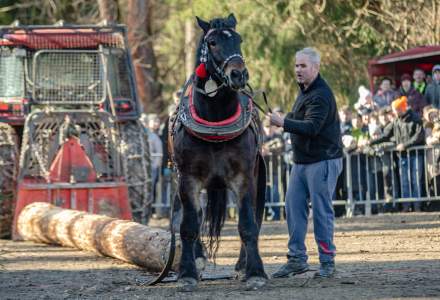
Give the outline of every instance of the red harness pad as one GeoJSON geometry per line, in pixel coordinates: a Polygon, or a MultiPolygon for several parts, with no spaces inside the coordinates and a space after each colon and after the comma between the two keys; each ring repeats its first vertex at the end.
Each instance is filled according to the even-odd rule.
{"type": "Polygon", "coordinates": [[[224,142],[235,138],[242,134],[249,125],[251,120],[251,113],[253,109],[252,100],[247,97],[247,103],[243,104],[241,100],[237,105],[235,113],[230,117],[224,120],[215,122],[209,121],[202,118],[198,115],[193,100],[193,89],[190,85],[187,99],[183,99],[184,103],[180,108],[187,116],[182,123],[187,131],[192,135],[200,139],[210,142],[224,142]]]}
{"type": "Polygon", "coordinates": [[[191,115],[194,120],[199,123],[205,125],[212,127],[219,127],[226,126],[230,125],[235,122],[240,118],[242,111],[240,103],[237,103],[237,108],[235,114],[230,117],[226,119],[221,121],[215,122],[208,121],[199,117],[196,111],[195,107],[193,103],[192,92],[192,87],[190,87],[189,96],[189,102],[191,115]]]}

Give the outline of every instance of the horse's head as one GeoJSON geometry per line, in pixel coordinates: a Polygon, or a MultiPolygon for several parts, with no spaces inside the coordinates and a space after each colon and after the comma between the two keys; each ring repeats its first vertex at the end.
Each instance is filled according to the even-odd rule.
{"type": "Polygon", "coordinates": [[[233,14],[231,14],[226,18],[213,19],[208,23],[197,17],[198,25],[203,29],[204,34],[200,42],[198,57],[198,63],[206,63],[207,72],[234,90],[239,90],[244,88],[249,78],[248,72],[243,58],[240,45],[242,40],[240,36],[235,30],[237,22],[233,14]]]}

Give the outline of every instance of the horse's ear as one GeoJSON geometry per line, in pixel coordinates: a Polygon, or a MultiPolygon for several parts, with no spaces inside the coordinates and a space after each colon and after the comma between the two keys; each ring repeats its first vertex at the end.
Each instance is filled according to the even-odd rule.
{"type": "Polygon", "coordinates": [[[210,28],[210,23],[203,20],[197,16],[196,15],[197,22],[199,26],[204,32],[206,34],[210,28]]]}
{"type": "Polygon", "coordinates": [[[228,19],[228,23],[230,26],[231,27],[235,29],[236,25],[237,25],[237,21],[233,13],[232,13],[228,16],[227,21],[228,19]]]}

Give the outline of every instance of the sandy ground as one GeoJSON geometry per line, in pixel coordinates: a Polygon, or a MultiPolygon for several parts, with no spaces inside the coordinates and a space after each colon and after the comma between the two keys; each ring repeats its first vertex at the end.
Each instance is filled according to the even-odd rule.
{"type": "MultiPolygon", "coordinates": [[[[234,280],[202,281],[195,293],[183,293],[178,291],[174,282],[164,283],[154,287],[148,287],[143,284],[152,276],[143,270],[110,258],[99,257],[93,254],[72,249],[25,242],[0,241],[0,299],[193,299],[391,299],[440,299],[440,213],[422,213],[418,214],[385,215],[368,218],[338,219],[335,240],[338,249],[337,260],[337,275],[332,279],[312,279],[313,271],[293,278],[270,280],[267,286],[261,290],[253,292],[244,291],[244,283],[234,280]]],[[[263,225],[260,248],[267,273],[271,275],[285,260],[287,230],[284,222],[272,222],[263,225]]],[[[210,274],[230,274],[238,254],[239,244],[235,223],[228,223],[225,228],[216,268],[209,266],[210,274]]],[[[307,240],[310,262],[316,270],[318,261],[311,227],[307,240]]]]}

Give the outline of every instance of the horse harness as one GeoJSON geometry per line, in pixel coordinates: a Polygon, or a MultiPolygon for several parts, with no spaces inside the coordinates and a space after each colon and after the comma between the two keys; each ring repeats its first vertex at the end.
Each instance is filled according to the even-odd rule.
{"type": "Polygon", "coordinates": [[[169,134],[172,139],[179,130],[184,129],[191,135],[197,138],[207,142],[217,143],[229,141],[241,135],[249,126],[255,135],[258,148],[260,148],[262,141],[262,137],[258,112],[253,105],[252,98],[245,94],[240,93],[239,96],[240,97],[235,114],[228,119],[217,122],[210,122],[199,117],[195,108],[193,100],[194,95],[193,91],[192,80],[189,80],[185,86],[184,92],[182,94],[178,108],[170,119],[169,134]]]}
{"type": "MultiPolygon", "coordinates": [[[[238,137],[246,130],[250,127],[255,136],[257,147],[261,152],[263,138],[258,109],[264,112],[258,104],[252,100],[253,91],[250,87],[250,92],[243,91],[239,93],[239,100],[235,114],[229,118],[225,120],[217,122],[211,122],[203,119],[198,115],[193,102],[195,92],[199,92],[207,96],[216,92],[220,89],[228,85],[228,78],[224,72],[225,65],[236,56],[245,61],[241,54],[234,54],[226,58],[222,65],[218,66],[215,61],[209,54],[207,43],[207,37],[215,30],[211,30],[205,35],[201,53],[201,63],[195,73],[186,83],[183,90],[178,107],[169,120],[168,144],[171,161],[171,163],[175,169],[173,147],[173,139],[177,132],[183,129],[191,135],[206,142],[219,143],[229,141],[238,137]],[[194,75],[199,76],[198,71],[206,72],[205,65],[210,59],[215,69],[217,77],[222,81],[221,85],[211,92],[207,92],[196,87],[194,83],[194,75]]],[[[170,249],[167,262],[164,268],[158,276],[145,284],[154,285],[161,282],[168,274],[171,269],[174,260],[176,244],[176,239],[172,220],[174,214],[173,201],[171,201],[170,230],[171,237],[170,244],[170,249]]],[[[264,99],[267,105],[266,95],[263,93],[264,99]]]]}

